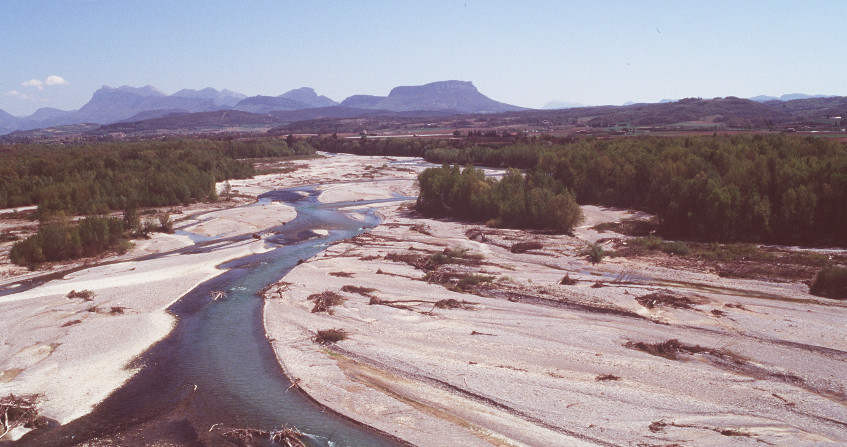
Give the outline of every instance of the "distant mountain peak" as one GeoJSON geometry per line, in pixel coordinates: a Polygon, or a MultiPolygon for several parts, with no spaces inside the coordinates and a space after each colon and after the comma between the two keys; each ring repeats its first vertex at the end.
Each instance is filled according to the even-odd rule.
{"type": "Polygon", "coordinates": [[[116,89],[120,91],[136,94],[142,96],[156,96],[161,97],[168,95],[162,91],[151,85],[145,85],[147,86],[137,88],[126,85],[124,85],[116,89]]]}
{"type": "Polygon", "coordinates": [[[387,97],[377,97],[365,95],[356,95],[345,100],[341,105],[348,106],[357,106],[375,109],[382,109],[394,111],[452,111],[458,113],[487,113],[522,110],[522,108],[498,102],[491,99],[479,92],[472,82],[468,81],[449,80],[439,81],[417,86],[399,86],[392,89],[387,97]]]}
{"type": "Polygon", "coordinates": [[[826,98],[830,98],[836,95],[826,95],[818,94],[814,95],[799,93],[791,93],[789,94],[784,94],[779,97],[765,95],[761,95],[749,98],[750,100],[761,103],[771,101],[779,101],[783,102],[800,99],[826,98]]]}
{"type": "Polygon", "coordinates": [[[555,100],[549,102],[542,107],[542,109],[550,110],[557,109],[565,109],[581,107],[586,107],[584,104],[572,102],[555,100]]]}
{"type": "Polygon", "coordinates": [[[188,89],[183,89],[170,96],[175,97],[211,100],[215,105],[226,107],[232,107],[247,96],[226,89],[219,91],[211,87],[208,87],[200,90],[188,89]]]}
{"type": "Polygon", "coordinates": [[[318,96],[314,89],[310,87],[303,87],[291,90],[281,95],[280,98],[283,98],[298,101],[312,107],[326,107],[338,105],[338,103],[325,96],[318,96]]]}
{"type": "Polygon", "coordinates": [[[435,94],[447,92],[466,92],[479,93],[477,89],[471,81],[446,80],[434,82],[418,86],[399,86],[392,89],[389,94],[389,97],[401,95],[425,93],[435,94]]]}

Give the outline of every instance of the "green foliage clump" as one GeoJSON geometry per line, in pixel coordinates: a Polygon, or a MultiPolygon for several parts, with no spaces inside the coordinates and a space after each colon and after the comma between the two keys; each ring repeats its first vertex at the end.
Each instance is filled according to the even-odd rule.
{"type": "Polygon", "coordinates": [[[634,238],[629,240],[628,243],[632,245],[644,248],[648,250],[660,250],[665,241],[660,237],[653,235],[648,236],[639,238],[634,238]]]}
{"type": "Polygon", "coordinates": [[[582,212],[571,193],[559,185],[551,178],[539,172],[533,172],[526,175],[516,170],[510,170],[501,180],[487,179],[481,171],[469,166],[461,170],[458,166],[444,166],[440,168],[429,168],[418,176],[420,192],[415,208],[427,216],[447,216],[487,222],[508,227],[545,229],[560,232],[570,232],[583,218],[582,212]]]}
{"type": "Polygon", "coordinates": [[[689,255],[691,251],[687,244],[682,241],[673,241],[671,242],[666,242],[662,244],[661,249],[664,253],[673,254],[684,256],[689,255]]]}
{"type": "Polygon", "coordinates": [[[16,264],[34,266],[43,262],[52,262],[78,258],[85,256],[94,256],[109,250],[125,251],[129,248],[124,238],[124,219],[116,217],[89,216],[78,222],[74,222],[61,211],[42,220],[36,234],[22,241],[15,243],[10,252],[10,260],[16,264]]]}
{"type": "Polygon", "coordinates": [[[600,244],[596,243],[591,243],[593,244],[589,244],[584,253],[588,258],[592,264],[596,264],[601,262],[606,255],[606,253],[600,244]]]}
{"type": "Polygon", "coordinates": [[[665,253],[686,256],[691,254],[691,249],[684,241],[665,241],[660,237],[654,235],[650,235],[645,237],[629,239],[629,242],[632,246],[639,247],[652,251],[659,250],[665,253]]]}
{"type": "Polygon", "coordinates": [[[729,262],[739,260],[750,260],[750,261],[771,259],[773,255],[762,251],[755,244],[742,243],[724,244],[710,243],[706,249],[697,250],[697,255],[702,258],[709,260],[713,260],[729,262]]]}
{"type": "Polygon", "coordinates": [[[815,295],[820,296],[837,299],[847,299],[847,268],[840,266],[831,265],[824,268],[819,272],[810,288],[810,292],[815,295]]]}

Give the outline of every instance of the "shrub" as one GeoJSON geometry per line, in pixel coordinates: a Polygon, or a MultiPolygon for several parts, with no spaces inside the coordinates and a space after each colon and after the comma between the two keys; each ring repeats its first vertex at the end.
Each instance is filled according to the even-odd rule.
{"type": "Polygon", "coordinates": [[[126,239],[121,239],[115,244],[114,250],[119,254],[126,254],[130,250],[135,247],[134,243],[126,239]]]}
{"type": "Polygon", "coordinates": [[[726,244],[710,243],[708,249],[700,252],[698,256],[711,260],[715,260],[729,262],[740,259],[745,260],[759,260],[771,258],[772,255],[762,252],[755,244],[741,243],[726,244]]]}
{"type": "Polygon", "coordinates": [[[680,255],[685,256],[690,254],[691,250],[685,242],[679,241],[675,241],[673,242],[665,242],[661,244],[661,249],[664,253],[680,255]]]}
{"type": "Polygon", "coordinates": [[[600,263],[606,254],[601,245],[597,243],[591,243],[585,251],[584,254],[587,255],[592,264],[600,263]]]}
{"type": "Polygon", "coordinates": [[[816,277],[810,288],[810,292],[815,295],[829,298],[840,299],[847,299],[847,268],[835,265],[823,268],[816,277]]]}
{"type": "Polygon", "coordinates": [[[173,221],[171,219],[170,214],[165,213],[158,216],[159,226],[159,231],[163,233],[170,234],[174,233],[173,221]]]}
{"type": "Polygon", "coordinates": [[[84,256],[93,256],[118,247],[123,235],[123,223],[121,219],[98,216],[89,216],[78,222],[74,222],[61,211],[44,217],[36,234],[14,244],[10,252],[10,260],[16,264],[33,266],[45,261],[52,262],[78,258],[84,256]]]}
{"type": "Polygon", "coordinates": [[[650,236],[631,239],[630,242],[633,245],[645,248],[649,250],[657,250],[662,248],[664,242],[662,238],[654,235],[648,235],[650,236]]]}

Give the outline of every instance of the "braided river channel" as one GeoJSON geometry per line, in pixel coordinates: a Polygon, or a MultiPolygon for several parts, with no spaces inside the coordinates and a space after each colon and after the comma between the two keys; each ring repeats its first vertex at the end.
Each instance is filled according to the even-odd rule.
{"type": "MultiPolygon", "coordinates": [[[[379,219],[372,210],[361,211],[361,219],[354,219],[338,208],[351,205],[366,205],[373,202],[322,204],[317,199],[318,192],[309,186],[265,193],[259,200],[284,202],[297,208],[297,217],[292,221],[272,229],[266,243],[277,248],[220,265],[226,272],[194,288],[168,309],[179,321],[170,334],[135,361],[140,371],[87,415],[62,426],[33,432],[23,437],[16,445],[29,446],[131,446],[168,445],[207,446],[232,445],[221,434],[225,427],[253,428],[272,431],[285,427],[295,427],[305,435],[303,441],[309,446],[392,446],[404,444],[388,436],[358,424],[316,403],[289,382],[278,363],[264,330],[262,288],[278,281],[299,262],[320,253],[330,243],[357,235],[376,225],[379,219]],[[209,296],[212,291],[225,291],[226,298],[214,300],[209,296]],[[329,234],[315,233],[312,229],[326,229],[329,234]]],[[[213,250],[216,240],[196,244],[191,250],[213,250]]],[[[271,445],[268,441],[256,440],[249,445],[271,445]]]]}

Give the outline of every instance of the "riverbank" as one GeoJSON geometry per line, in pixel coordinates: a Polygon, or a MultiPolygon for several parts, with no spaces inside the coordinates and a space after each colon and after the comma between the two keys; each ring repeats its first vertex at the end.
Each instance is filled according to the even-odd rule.
{"type": "MultiPolygon", "coordinates": [[[[3,311],[0,315],[0,394],[39,394],[39,414],[63,424],[84,415],[137,372],[141,366],[132,361],[155,343],[167,336],[175,325],[175,318],[165,310],[195,286],[225,271],[217,266],[227,261],[268,250],[263,241],[254,239],[251,234],[293,219],[296,214],[290,206],[272,203],[227,209],[202,208],[195,206],[183,211],[191,215],[177,216],[178,235],[155,233],[149,239],[135,241],[135,247],[125,255],[65,263],[51,267],[56,270],[79,269],[24,291],[0,296],[3,311]],[[223,239],[212,249],[185,253],[180,250],[194,245],[194,237],[223,239]],[[85,268],[91,262],[102,264],[85,268]]],[[[21,281],[43,275],[45,271],[15,273],[16,269],[10,268],[0,286],[14,287],[21,281]]]]}
{"type": "MultiPolygon", "coordinates": [[[[30,289],[0,297],[0,395],[38,394],[39,414],[63,424],[82,416],[135,374],[141,366],[132,361],[172,331],[176,319],[165,310],[195,286],[224,272],[218,266],[230,260],[269,250],[264,240],[269,229],[292,220],[297,215],[292,207],[278,203],[255,201],[261,193],[284,187],[323,182],[324,176],[392,169],[388,158],[361,158],[342,156],[309,160],[310,168],[283,174],[275,174],[234,182],[235,190],[231,201],[167,209],[175,223],[177,234],[152,233],[150,239],[136,240],[134,248],[125,254],[53,264],[34,272],[8,263],[8,247],[4,247],[6,254],[0,266],[0,288],[13,288],[51,272],[69,272],[30,289]],[[199,250],[183,251],[198,241],[220,240],[199,250]]],[[[10,212],[8,217],[0,216],[1,230],[36,231],[33,223],[10,212]]],[[[21,436],[25,430],[18,430],[2,440],[21,436]]],[[[406,171],[406,178],[414,178],[413,173],[406,171]]]]}
{"type": "MultiPolygon", "coordinates": [[[[608,258],[593,266],[582,253],[588,242],[626,237],[592,226],[639,216],[622,210],[584,207],[588,221],[570,237],[421,218],[405,205],[389,204],[378,208],[384,222],[372,231],[337,245],[300,265],[266,293],[265,326],[284,371],[311,397],[344,415],[418,445],[834,445],[847,443],[847,328],[847,303],[811,296],[805,283],[727,278],[674,263],[672,255],[608,258]],[[316,342],[318,330],[341,329],[347,339],[323,345],[316,342]],[[328,292],[339,296],[326,312],[313,312],[318,294],[328,292]],[[512,249],[518,243],[537,244],[524,253],[512,249]]],[[[403,189],[400,183],[376,182],[344,187],[343,192],[371,188],[369,195],[390,195],[403,189]]],[[[349,200],[349,196],[330,188],[320,199],[329,202],[349,200]]]]}
{"type": "MultiPolygon", "coordinates": [[[[847,303],[813,297],[803,282],[732,279],[676,263],[671,255],[608,258],[593,266],[582,253],[588,243],[626,237],[592,227],[599,223],[646,217],[623,210],[583,207],[588,221],[570,236],[501,229],[418,217],[405,201],[365,205],[376,209],[384,221],[370,232],[336,244],[303,263],[265,293],[264,325],[279,362],[293,382],[318,402],[350,418],[417,445],[792,445],[839,445],[847,442],[845,399],[847,360],[847,303]],[[342,329],[347,338],[332,345],[315,343],[318,330],[342,329]],[[344,301],[314,314],[315,294],[335,293],[344,301]],[[517,243],[531,243],[527,251],[513,249],[517,243]]],[[[139,242],[130,256],[161,254],[151,260],[123,262],[81,270],[28,291],[0,297],[0,393],[39,393],[42,414],[63,423],[82,415],[138,371],[132,360],[170,332],[175,321],[165,309],[193,286],[223,272],[216,267],[227,260],[265,250],[265,230],[293,218],[291,209],[277,203],[202,213],[176,224],[185,234],[161,235],[139,242]],[[215,236],[229,239],[191,254],[175,251],[215,236]],[[93,300],[65,297],[70,291],[93,290],[93,300]]],[[[331,203],[416,196],[415,177],[424,166],[396,158],[335,155],[299,162],[295,171],[230,182],[232,189],[246,204],[265,191],[319,183],[320,201],[331,203]]],[[[21,279],[5,278],[0,286],[21,279]]]]}

